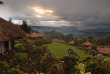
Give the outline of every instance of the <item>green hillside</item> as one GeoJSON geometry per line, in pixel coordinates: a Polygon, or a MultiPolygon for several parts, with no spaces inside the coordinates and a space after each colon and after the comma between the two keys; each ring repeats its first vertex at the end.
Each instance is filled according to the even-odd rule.
{"type": "Polygon", "coordinates": [[[70,48],[78,52],[80,54],[78,54],[80,57],[80,61],[88,57],[92,57],[92,55],[88,55],[84,53],[86,52],[82,50],[78,50],[76,47],[72,46],[59,43],[55,42],[51,42],[53,43],[48,45],[48,49],[51,53],[52,52],[53,55],[57,58],[61,58],[69,52],[66,51],[70,48]]]}

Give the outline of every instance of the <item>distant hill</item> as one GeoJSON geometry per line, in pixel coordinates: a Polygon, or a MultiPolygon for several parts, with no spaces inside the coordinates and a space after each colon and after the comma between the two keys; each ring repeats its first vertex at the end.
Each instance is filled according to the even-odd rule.
{"type": "Polygon", "coordinates": [[[31,29],[36,30],[42,33],[44,33],[46,31],[51,31],[56,30],[58,32],[62,32],[63,34],[67,34],[71,33],[75,34],[73,35],[77,37],[78,36],[90,37],[88,36],[97,37],[104,37],[110,35],[110,29],[108,28],[98,28],[94,30],[78,30],[77,28],[73,27],[64,27],[66,26],[62,27],[54,27],[40,26],[29,26],[31,29]]]}

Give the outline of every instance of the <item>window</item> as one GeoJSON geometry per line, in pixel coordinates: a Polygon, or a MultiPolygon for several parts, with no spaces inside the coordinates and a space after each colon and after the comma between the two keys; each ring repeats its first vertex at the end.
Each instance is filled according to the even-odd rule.
{"type": "Polygon", "coordinates": [[[10,42],[6,41],[4,42],[4,46],[7,52],[9,49],[9,43],[10,42]]]}

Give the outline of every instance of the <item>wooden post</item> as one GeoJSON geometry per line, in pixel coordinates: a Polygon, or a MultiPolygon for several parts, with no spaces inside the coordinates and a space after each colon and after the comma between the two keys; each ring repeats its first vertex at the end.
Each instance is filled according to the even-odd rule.
{"type": "Polygon", "coordinates": [[[3,54],[4,54],[5,49],[4,44],[4,42],[0,42],[0,53],[3,54]]]}
{"type": "Polygon", "coordinates": [[[12,50],[12,41],[9,41],[9,50],[12,50]]]}

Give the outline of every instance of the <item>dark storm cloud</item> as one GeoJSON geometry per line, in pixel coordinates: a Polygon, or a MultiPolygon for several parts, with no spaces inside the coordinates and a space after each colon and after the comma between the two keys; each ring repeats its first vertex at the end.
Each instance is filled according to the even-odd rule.
{"type": "Polygon", "coordinates": [[[40,21],[44,20],[42,21],[49,20],[47,21],[52,20],[57,20],[55,19],[50,19],[46,18],[44,19],[40,19],[36,18],[34,14],[36,13],[30,8],[37,6],[40,6],[47,9],[52,9],[56,15],[60,17],[58,20],[65,20],[71,22],[71,25],[76,27],[80,29],[92,29],[90,28],[94,29],[100,27],[98,28],[106,27],[103,25],[108,24],[110,24],[110,0],[2,0],[9,9],[10,7],[10,11],[13,12],[13,16],[15,19],[24,20],[31,20],[31,23],[36,24],[36,21],[38,21],[42,20],[40,21]]]}

